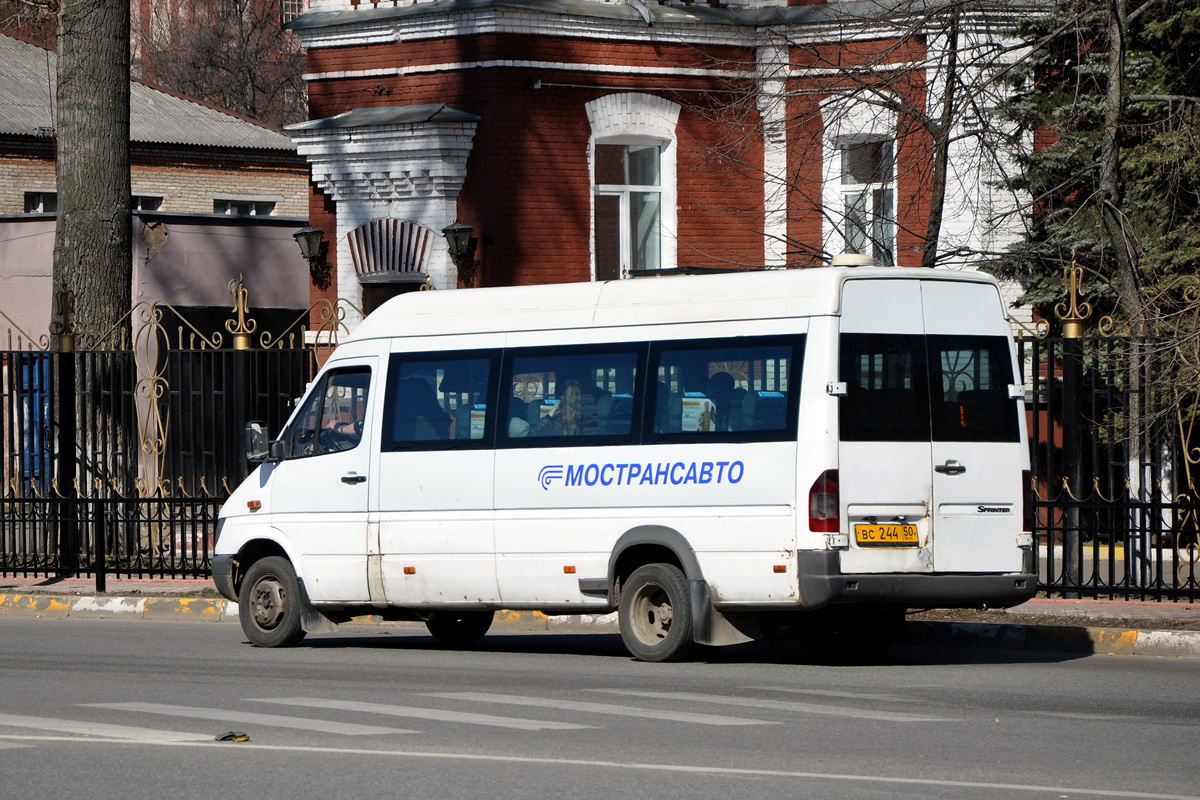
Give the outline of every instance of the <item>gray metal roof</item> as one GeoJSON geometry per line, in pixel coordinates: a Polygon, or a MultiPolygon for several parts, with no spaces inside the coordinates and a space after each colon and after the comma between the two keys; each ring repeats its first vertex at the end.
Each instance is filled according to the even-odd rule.
{"type": "MultiPolygon", "coordinates": [[[[912,14],[921,15],[933,9],[950,6],[955,0],[847,0],[792,6],[781,0],[776,5],[725,7],[711,7],[697,3],[685,6],[662,6],[648,2],[599,2],[595,0],[435,0],[402,6],[364,5],[339,10],[309,12],[288,24],[289,28],[300,32],[331,27],[387,22],[421,15],[474,11],[485,9],[506,10],[521,14],[578,16],[631,22],[654,26],[723,25],[751,27],[832,23],[850,19],[869,20],[912,14]]],[[[1045,0],[1022,0],[1016,5],[992,3],[991,8],[1011,17],[1024,13],[1026,9],[1045,6],[1045,0]]],[[[985,10],[990,6],[985,3],[979,7],[985,10]]],[[[572,31],[564,30],[564,35],[571,35],[572,31]]]]}
{"type": "Polygon", "coordinates": [[[287,131],[307,131],[323,129],[370,126],[383,126],[432,122],[458,122],[477,121],[481,118],[476,115],[454,109],[444,104],[423,104],[394,107],[371,107],[354,109],[332,117],[308,121],[287,126],[287,131]]]}
{"type": "MultiPolygon", "coordinates": [[[[264,126],[200,104],[135,81],[131,81],[131,108],[130,139],[136,143],[295,151],[294,145],[286,135],[264,126]]],[[[54,52],[0,35],[0,134],[26,135],[47,138],[53,137],[53,114],[56,56],[54,52]]]]}

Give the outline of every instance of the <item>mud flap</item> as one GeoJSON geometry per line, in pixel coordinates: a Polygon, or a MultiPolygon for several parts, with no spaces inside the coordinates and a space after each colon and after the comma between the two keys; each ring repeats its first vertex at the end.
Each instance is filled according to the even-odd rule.
{"type": "Polygon", "coordinates": [[[333,619],[314,607],[309,600],[303,580],[299,580],[303,606],[301,618],[301,627],[306,633],[314,634],[335,633],[340,625],[333,619]]]}
{"type": "Polygon", "coordinates": [[[703,645],[720,646],[742,643],[763,637],[757,615],[748,613],[734,613],[726,614],[714,608],[706,581],[702,580],[689,580],[689,586],[693,620],[693,639],[695,643],[703,645]]]}

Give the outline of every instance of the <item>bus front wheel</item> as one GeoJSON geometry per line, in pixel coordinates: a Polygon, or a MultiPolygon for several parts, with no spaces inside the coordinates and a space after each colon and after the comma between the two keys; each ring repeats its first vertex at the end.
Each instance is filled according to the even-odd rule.
{"type": "Polygon", "coordinates": [[[656,662],[678,660],[687,656],[694,646],[691,599],[686,579],[678,568],[669,564],[656,563],[642,566],[634,571],[622,587],[619,608],[619,622],[622,639],[630,653],[638,660],[656,662]]]}
{"type": "Polygon", "coordinates": [[[306,635],[301,625],[302,603],[298,579],[290,562],[283,557],[271,556],[256,561],[248,569],[239,594],[239,617],[243,631],[252,644],[261,647],[284,647],[298,644],[306,635]]]}

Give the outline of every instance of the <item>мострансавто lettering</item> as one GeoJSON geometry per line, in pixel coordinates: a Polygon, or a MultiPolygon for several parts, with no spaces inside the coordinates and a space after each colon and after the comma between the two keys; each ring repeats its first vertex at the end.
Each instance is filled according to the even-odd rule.
{"type": "Polygon", "coordinates": [[[736,484],[742,481],[746,468],[742,461],[702,461],[698,462],[596,463],[573,465],[547,465],[540,470],[538,479],[543,488],[549,490],[553,484],[560,482],[566,487],[597,486],[619,486],[707,484],[736,484]]]}

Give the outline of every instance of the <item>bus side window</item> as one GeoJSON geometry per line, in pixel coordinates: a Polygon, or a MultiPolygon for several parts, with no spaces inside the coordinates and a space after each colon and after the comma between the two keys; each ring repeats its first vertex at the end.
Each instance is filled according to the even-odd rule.
{"type": "Polygon", "coordinates": [[[383,438],[381,446],[384,451],[415,449],[445,449],[466,446],[484,446],[492,423],[494,357],[490,352],[459,353],[394,354],[389,367],[382,428],[383,438]]]}
{"type": "Polygon", "coordinates": [[[655,434],[694,436],[697,441],[715,436],[737,439],[737,434],[756,432],[754,438],[786,438],[794,430],[799,370],[798,361],[802,349],[801,340],[789,337],[757,337],[749,339],[729,339],[700,342],[667,342],[657,347],[656,382],[651,385],[655,434]]]}
{"type": "Polygon", "coordinates": [[[536,347],[517,350],[506,361],[508,368],[505,376],[509,391],[504,401],[507,411],[501,437],[521,446],[557,446],[580,443],[597,444],[629,443],[634,431],[634,394],[640,363],[644,361],[645,343],[588,346],[536,347]]]}

